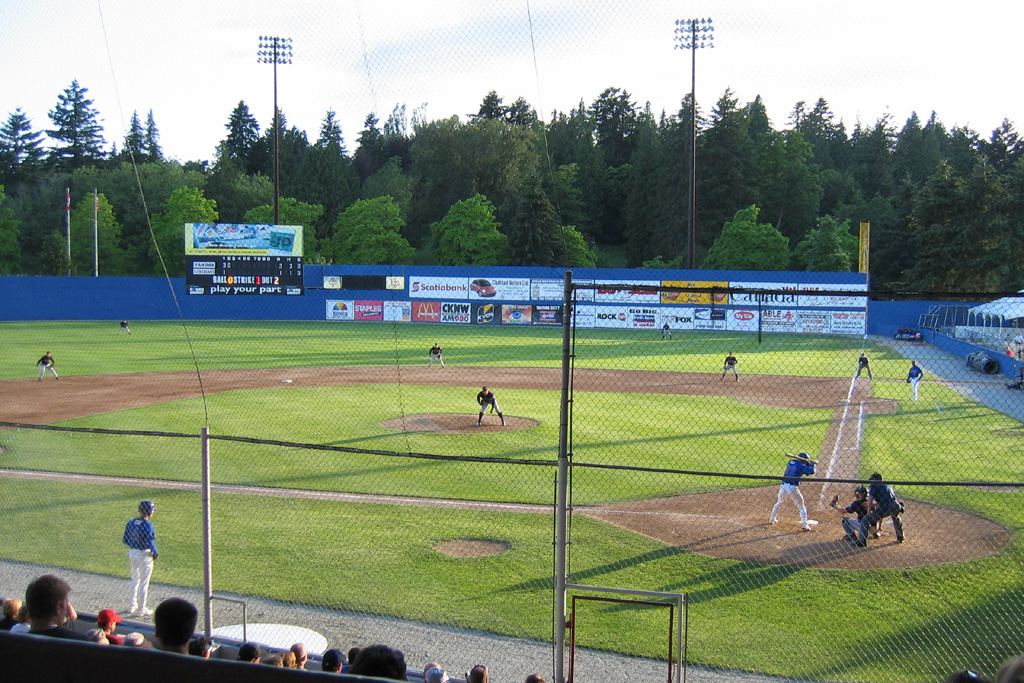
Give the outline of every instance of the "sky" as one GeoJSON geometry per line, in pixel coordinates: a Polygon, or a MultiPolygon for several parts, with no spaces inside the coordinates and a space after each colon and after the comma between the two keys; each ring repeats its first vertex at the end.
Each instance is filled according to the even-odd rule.
{"type": "Polygon", "coordinates": [[[292,38],[294,63],[277,67],[277,101],[289,125],[305,130],[312,144],[327,110],[335,111],[350,153],[369,113],[376,113],[382,123],[399,104],[427,121],[475,113],[491,89],[509,103],[522,96],[546,120],[583,102],[588,105],[610,86],[626,91],[639,107],[649,103],[654,114],[675,113],[691,86],[691,51],[676,49],[675,20],[710,17],[715,27],[714,47],[696,52],[696,99],[705,114],[729,88],[742,105],[760,95],[776,128],[787,127],[795,104],[824,98],[849,131],[889,115],[898,130],[914,111],[925,122],[933,111],[945,127],[968,126],[986,138],[1005,119],[1024,126],[1024,88],[1020,88],[1020,39],[1024,2],[981,0],[945,11],[933,3],[903,1],[843,3],[814,0],[693,0],[449,0],[371,0],[145,0],[0,0],[0,114],[4,120],[19,107],[37,130],[46,130],[59,96],[76,79],[99,112],[107,142],[121,146],[133,110],[144,120],[152,109],[165,156],[183,161],[213,159],[232,110],[243,100],[263,129],[273,121],[274,66],[256,62],[260,35],[292,38]]]}

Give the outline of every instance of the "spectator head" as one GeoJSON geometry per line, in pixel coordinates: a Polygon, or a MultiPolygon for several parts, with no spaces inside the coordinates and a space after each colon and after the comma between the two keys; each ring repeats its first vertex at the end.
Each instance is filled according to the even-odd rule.
{"type": "Polygon", "coordinates": [[[346,655],[338,649],[329,649],[323,653],[321,667],[324,672],[335,673],[339,673],[341,669],[347,662],[346,655]]]}
{"type": "Polygon", "coordinates": [[[259,663],[262,657],[262,653],[258,645],[249,642],[245,642],[239,647],[238,654],[238,660],[253,663],[259,663]]]}
{"type": "Polygon", "coordinates": [[[284,663],[280,653],[274,653],[262,658],[261,663],[265,665],[277,667],[283,667],[284,663]]]}
{"type": "Polygon", "coordinates": [[[1002,665],[996,675],[996,683],[1024,683],[1024,657],[1019,657],[1009,660],[1002,665]]]}
{"type": "Polygon", "coordinates": [[[132,632],[125,636],[123,645],[130,647],[145,647],[146,643],[144,635],[138,632],[132,632]]]}
{"type": "Polygon", "coordinates": [[[348,664],[350,665],[354,664],[355,661],[359,654],[362,650],[362,648],[358,646],[354,646],[350,648],[347,654],[348,664]]]}
{"type": "Polygon", "coordinates": [[[69,604],[68,597],[71,591],[70,585],[62,579],[54,575],[47,574],[39,577],[30,583],[27,587],[25,601],[30,619],[34,623],[39,622],[43,625],[55,622],[59,624],[64,623],[69,604]]]}
{"type": "Polygon", "coordinates": [[[471,669],[466,676],[467,683],[488,683],[489,674],[486,665],[478,664],[471,669]]]}
{"type": "Polygon", "coordinates": [[[91,641],[96,643],[105,645],[109,644],[106,634],[103,630],[98,628],[94,629],[90,629],[86,634],[87,638],[91,641]]]}
{"type": "Polygon", "coordinates": [[[403,652],[385,645],[373,645],[362,649],[350,667],[348,673],[354,675],[372,676],[394,680],[407,681],[406,673],[407,669],[403,652]]]}
{"type": "Polygon", "coordinates": [[[542,675],[538,674],[530,674],[526,679],[526,683],[546,683],[545,679],[542,675]]]}
{"type": "Polygon", "coordinates": [[[972,670],[965,669],[951,673],[945,680],[945,683],[991,683],[987,677],[972,670]]]}
{"type": "Polygon", "coordinates": [[[296,659],[296,668],[305,668],[305,665],[308,659],[308,652],[305,644],[301,642],[297,642],[291,646],[290,650],[294,655],[296,659]]]}
{"type": "Polygon", "coordinates": [[[97,625],[106,633],[112,633],[115,629],[117,624],[121,622],[122,618],[113,609],[102,609],[97,616],[97,625]]]}
{"type": "Polygon", "coordinates": [[[209,640],[203,635],[197,635],[188,642],[188,654],[204,658],[209,658],[216,647],[213,642],[209,640]]]}
{"type": "Polygon", "coordinates": [[[282,661],[282,666],[285,668],[297,668],[297,659],[295,655],[292,651],[288,650],[280,653],[279,655],[282,661]]]}
{"type": "Polygon", "coordinates": [[[174,597],[165,600],[158,605],[154,613],[154,636],[157,649],[179,652],[186,655],[188,651],[188,644],[194,633],[198,619],[198,610],[191,602],[182,598],[174,597]]]}
{"type": "Polygon", "coordinates": [[[5,598],[2,605],[2,610],[3,616],[7,618],[16,619],[19,611],[21,609],[23,602],[21,599],[13,598],[5,598]]]}
{"type": "Polygon", "coordinates": [[[449,677],[444,669],[438,666],[434,666],[427,669],[424,674],[425,683],[448,683],[449,677]]]}

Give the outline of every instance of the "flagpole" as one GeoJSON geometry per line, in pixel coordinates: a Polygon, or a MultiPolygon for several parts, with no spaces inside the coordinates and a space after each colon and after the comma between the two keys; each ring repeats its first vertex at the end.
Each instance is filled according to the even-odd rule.
{"type": "Polygon", "coordinates": [[[98,196],[98,191],[94,188],[94,277],[98,277],[98,209],[99,205],[98,196]]]}
{"type": "Polygon", "coordinates": [[[67,245],[67,265],[68,269],[67,274],[71,275],[71,240],[70,217],[70,209],[71,205],[70,196],[70,190],[68,186],[66,189],[66,223],[67,245]]]}

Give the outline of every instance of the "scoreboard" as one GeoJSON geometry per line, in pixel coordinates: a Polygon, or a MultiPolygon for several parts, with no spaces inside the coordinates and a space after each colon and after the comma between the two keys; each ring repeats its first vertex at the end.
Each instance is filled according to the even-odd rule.
{"type": "Polygon", "coordinates": [[[186,289],[189,294],[240,295],[302,295],[303,288],[302,227],[256,224],[219,224],[185,223],[185,273],[186,289]]]}

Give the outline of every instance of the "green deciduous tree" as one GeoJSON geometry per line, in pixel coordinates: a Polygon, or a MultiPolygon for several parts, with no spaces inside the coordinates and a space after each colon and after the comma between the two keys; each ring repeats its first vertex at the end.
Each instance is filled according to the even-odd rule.
{"type": "Polygon", "coordinates": [[[790,261],[789,240],[770,224],[757,222],[759,210],[755,205],[737,212],[732,220],[725,223],[720,236],[715,241],[702,265],[703,269],[742,270],[787,270],[790,261]]]}
{"type": "Polygon", "coordinates": [[[51,151],[50,159],[59,169],[70,170],[97,163],[103,159],[104,153],[102,148],[105,143],[102,133],[98,112],[92,107],[93,101],[85,97],[88,89],[81,87],[75,79],[59,98],[57,105],[48,113],[54,128],[46,131],[48,136],[56,142],[51,151]]]}
{"type": "Polygon", "coordinates": [[[499,230],[500,226],[494,217],[494,206],[481,194],[468,199],[460,201],[453,205],[445,217],[440,221],[431,225],[432,236],[437,246],[433,254],[438,265],[471,265],[488,266],[505,264],[508,257],[508,240],[499,230]]]}
{"type": "Polygon", "coordinates": [[[794,249],[794,258],[798,266],[806,271],[829,272],[852,272],[857,265],[858,239],[851,233],[849,220],[837,221],[832,216],[825,216],[818,219],[816,228],[810,230],[794,249]]]}
{"type": "Polygon", "coordinates": [[[125,252],[121,240],[121,228],[114,215],[113,208],[102,193],[95,197],[90,191],[73,208],[71,214],[71,265],[72,275],[92,275],[97,261],[99,275],[126,275],[126,263],[125,252]],[[98,258],[95,256],[98,245],[98,258]]]}
{"type": "Polygon", "coordinates": [[[400,233],[404,225],[398,207],[392,198],[386,196],[365,200],[357,200],[340,215],[334,225],[334,232],[322,247],[321,254],[335,263],[378,265],[384,264],[411,265],[416,252],[400,233]]]}
{"type": "Polygon", "coordinates": [[[218,221],[218,214],[215,203],[205,197],[201,189],[189,187],[182,187],[173,191],[162,207],[161,211],[152,218],[155,246],[151,240],[149,247],[149,255],[153,262],[158,264],[162,262],[169,276],[184,276],[184,224],[189,223],[214,223],[218,221]]]}

